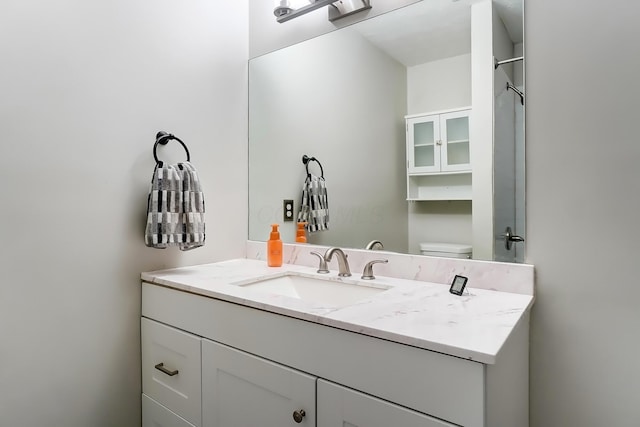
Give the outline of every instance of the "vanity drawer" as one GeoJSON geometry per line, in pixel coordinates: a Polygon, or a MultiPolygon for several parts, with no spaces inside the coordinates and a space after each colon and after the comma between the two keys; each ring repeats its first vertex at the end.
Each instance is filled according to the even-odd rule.
{"type": "Polygon", "coordinates": [[[142,317],[141,324],[142,352],[142,392],[197,427],[201,426],[201,341],[198,337],[142,317]]]}
{"type": "Polygon", "coordinates": [[[194,427],[193,425],[147,396],[143,394],[142,397],[142,427],[194,427]]]}

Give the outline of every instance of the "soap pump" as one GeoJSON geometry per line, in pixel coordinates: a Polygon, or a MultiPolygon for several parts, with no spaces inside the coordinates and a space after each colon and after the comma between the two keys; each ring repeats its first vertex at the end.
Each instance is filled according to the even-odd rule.
{"type": "Polygon", "coordinates": [[[307,241],[306,234],[306,230],[305,228],[307,223],[305,222],[298,222],[297,225],[296,238],[296,242],[301,243],[306,243],[307,241]]]}
{"type": "Polygon", "coordinates": [[[267,243],[267,260],[268,266],[273,267],[280,267],[282,264],[282,258],[283,244],[281,238],[280,240],[279,225],[277,224],[272,224],[272,229],[270,234],[270,238],[267,243]]]}

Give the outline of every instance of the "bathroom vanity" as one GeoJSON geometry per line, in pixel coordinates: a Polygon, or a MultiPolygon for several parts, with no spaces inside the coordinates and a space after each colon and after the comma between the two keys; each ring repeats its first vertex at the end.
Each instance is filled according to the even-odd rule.
{"type": "MultiPolygon", "coordinates": [[[[143,426],[278,427],[299,425],[323,427],[356,426],[360,427],[419,426],[519,427],[528,425],[528,315],[533,295],[474,288],[471,280],[467,295],[451,295],[448,284],[379,276],[365,286],[375,291],[354,301],[338,300],[319,301],[317,296],[294,296],[260,287],[270,278],[275,282],[306,280],[325,286],[363,286],[357,265],[352,278],[338,278],[335,270],[321,276],[313,266],[289,264],[270,269],[263,260],[239,259],[217,263],[142,274],[142,318],[143,426]]],[[[465,259],[446,262],[475,263],[465,259]]]]}

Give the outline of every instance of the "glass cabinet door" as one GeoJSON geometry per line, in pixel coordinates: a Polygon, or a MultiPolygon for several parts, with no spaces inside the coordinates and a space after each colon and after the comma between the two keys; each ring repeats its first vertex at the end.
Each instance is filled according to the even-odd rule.
{"type": "Polygon", "coordinates": [[[471,112],[468,108],[443,112],[433,112],[422,115],[405,116],[406,121],[407,185],[407,200],[471,200],[471,176],[470,135],[469,127],[471,112]]]}
{"type": "Polygon", "coordinates": [[[411,150],[409,154],[409,172],[435,172],[440,170],[440,162],[439,143],[438,136],[440,135],[438,116],[428,116],[409,120],[408,125],[409,139],[410,143],[409,146],[411,150]]]}
{"type": "Polygon", "coordinates": [[[448,113],[442,115],[442,124],[441,135],[443,143],[441,171],[455,171],[466,170],[470,168],[469,122],[469,114],[466,110],[461,112],[448,113]]]}

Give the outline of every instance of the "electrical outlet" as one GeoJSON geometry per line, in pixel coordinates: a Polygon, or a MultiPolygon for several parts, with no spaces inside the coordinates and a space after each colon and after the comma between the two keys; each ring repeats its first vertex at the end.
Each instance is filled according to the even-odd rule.
{"type": "Polygon", "coordinates": [[[285,199],[283,201],[283,221],[285,222],[289,222],[294,220],[294,204],[293,200],[285,199]]]}

